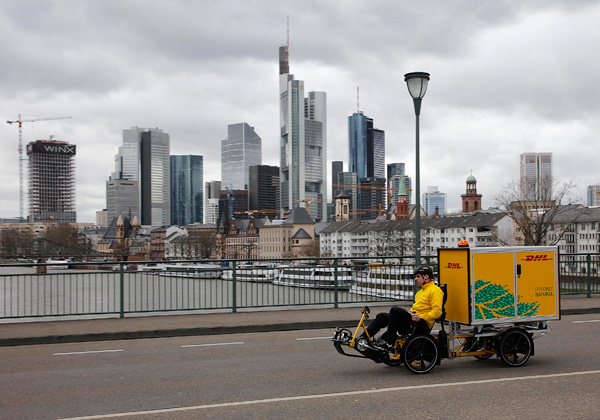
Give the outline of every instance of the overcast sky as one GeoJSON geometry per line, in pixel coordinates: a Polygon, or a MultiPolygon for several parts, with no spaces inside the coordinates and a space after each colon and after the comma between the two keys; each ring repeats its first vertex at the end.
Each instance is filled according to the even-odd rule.
{"type": "MultiPolygon", "coordinates": [[[[27,1],[0,0],[0,116],[4,121],[37,117],[70,116],[74,118],[23,124],[24,144],[51,136],[77,145],[77,209],[79,222],[95,221],[95,212],[106,207],[105,183],[114,167],[114,157],[121,142],[124,127],[158,127],[171,135],[171,153],[204,155],[204,181],[220,179],[220,140],[226,135],[228,123],[248,122],[262,138],[263,164],[279,166],[278,46],[286,43],[286,18],[290,20],[290,72],[305,83],[306,91],[327,91],[328,133],[328,173],[332,159],[348,162],[347,117],[357,110],[356,87],[360,86],[360,108],[386,135],[386,163],[406,162],[407,174],[415,178],[415,115],[403,74],[414,71],[427,71],[432,75],[421,113],[421,191],[434,184],[448,194],[448,210],[459,210],[467,176],[473,171],[484,209],[497,204],[494,199],[504,185],[519,178],[519,155],[523,152],[553,152],[554,176],[559,181],[575,180],[578,186],[571,199],[584,203],[587,185],[599,183],[600,78],[600,1],[505,1],[459,0],[423,1],[193,1],[27,1]]],[[[19,216],[18,127],[3,122],[0,126],[0,218],[19,216]]]]}

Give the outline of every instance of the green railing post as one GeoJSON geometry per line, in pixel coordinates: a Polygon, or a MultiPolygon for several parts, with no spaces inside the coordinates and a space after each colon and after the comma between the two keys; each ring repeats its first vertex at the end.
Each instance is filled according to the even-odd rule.
{"type": "Polygon", "coordinates": [[[120,265],[120,313],[119,318],[124,318],[125,309],[124,306],[125,299],[124,298],[124,265],[122,262],[120,265]]]}
{"type": "Polygon", "coordinates": [[[237,311],[237,292],[236,271],[236,261],[232,261],[232,271],[233,269],[232,276],[232,301],[233,299],[232,306],[232,313],[236,313],[237,311]]]}
{"type": "Polygon", "coordinates": [[[587,263],[587,297],[591,299],[591,254],[587,254],[587,259],[586,257],[587,263]]]}
{"type": "Polygon", "coordinates": [[[334,261],[334,307],[336,310],[339,306],[338,295],[338,260],[337,257],[334,261]]]}

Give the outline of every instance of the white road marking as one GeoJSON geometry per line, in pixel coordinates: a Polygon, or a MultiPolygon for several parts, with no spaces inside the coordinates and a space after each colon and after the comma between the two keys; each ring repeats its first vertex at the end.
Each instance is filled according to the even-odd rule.
{"type": "Polygon", "coordinates": [[[587,323],[596,322],[600,322],[600,319],[596,320],[585,320],[577,321],[573,321],[573,323],[587,323]]]}
{"type": "Polygon", "coordinates": [[[227,343],[223,343],[205,344],[189,345],[185,345],[181,346],[182,348],[199,347],[219,346],[236,345],[240,345],[245,343],[243,342],[229,342],[227,343]]]}
{"type": "Polygon", "coordinates": [[[69,355],[89,354],[100,353],[121,352],[125,351],[122,349],[116,349],[114,350],[105,350],[89,351],[73,352],[57,353],[53,354],[54,356],[69,355]]]}
{"type": "Polygon", "coordinates": [[[331,339],[331,336],[326,336],[328,337],[318,337],[300,338],[295,339],[298,341],[314,340],[331,339]]]}
{"type": "Polygon", "coordinates": [[[439,388],[490,383],[519,381],[522,380],[543,379],[581,375],[594,374],[600,374],[600,370],[594,370],[592,371],[574,372],[507,378],[445,383],[398,387],[334,393],[296,396],[266,399],[202,405],[174,408],[108,414],[77,417],[58,419],[61,420],[93,420],[120,417],[163,414],[177,412],[216,408],[283,402],[327,398],[350,396],[380,393],[432,388],[439,388]]]}

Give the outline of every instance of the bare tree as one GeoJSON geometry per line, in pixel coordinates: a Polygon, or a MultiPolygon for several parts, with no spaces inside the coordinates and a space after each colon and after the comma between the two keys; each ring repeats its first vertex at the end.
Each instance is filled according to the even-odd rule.
{"type": "Polygon", "coordinates": [[[183,258],[198,259],[206,259],[210,258],[216,247],[216,237],[214,229],[188,229],[188,236],[178,238],[175,244],[176,253],[183,258]]]}
{"type": "Polygon", "coordinates": [[[561,240],[567,229],[575,223],[585,208],[581,207],[581,212],[577,212],[572,215],[570,223],[562,223],[558,232],[554,234],[551,241],[548,234],[552,229],[555,219],[559,218],[568,211],[572,211],[573,206],[560,205],[563,201],[567,201],[576,186],[573,180],[560,184],[554,181],[551,188],[540,188],[535,195],[529,193],[530,189],[516,181],[511,182],[504,187],[502,191],[496,198],[497,203],[515,222],[523,236],[525,245],[531,245],[535,246],[553,244],[561,240]]]}

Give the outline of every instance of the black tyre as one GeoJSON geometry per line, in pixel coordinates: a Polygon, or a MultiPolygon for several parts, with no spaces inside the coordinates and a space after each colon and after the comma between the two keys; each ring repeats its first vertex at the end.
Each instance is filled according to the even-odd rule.
{"type": "Polygon", "coordinates": [[[516,367],[524,365],[529,359],[532,353],[533,346],[533,342],[529,334],[519,328],[511,328],[503,333],[498,344],[498,354],[499,356],[505,364],[511,367],[516,367]]]}
{"type": "Polygon", "coordinates": [[[401,358],[402,362],[409,371],[415,374],[422,374],[427,373],[435,367],[439,356],[437,344],[434,338],[428,335],[418,335],[410,338],[403,344],[401,358]]]}

